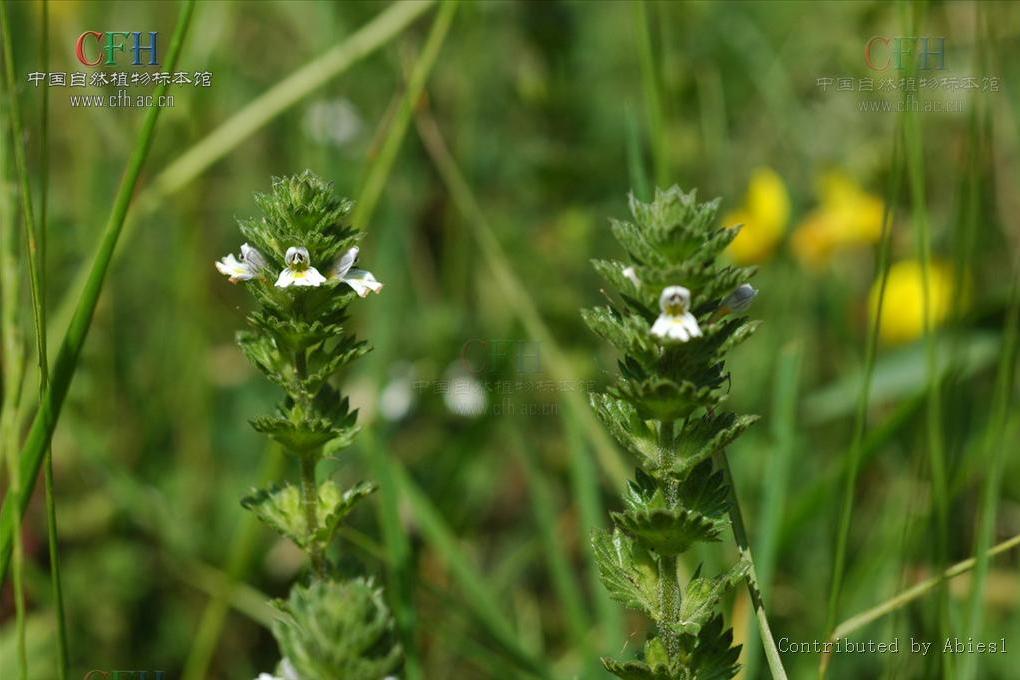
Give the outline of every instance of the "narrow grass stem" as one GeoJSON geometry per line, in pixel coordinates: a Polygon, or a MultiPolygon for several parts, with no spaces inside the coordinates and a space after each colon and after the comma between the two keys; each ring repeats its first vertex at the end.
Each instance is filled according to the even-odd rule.
{"type": "MultiPolygon", "coordinates": [[[[978,561],[975,556],[955,564],[945,570],[939,575],[926,579],[877,605],[846,620],[838,625],[829,639],[833,641],[845,638],[869,624],[891,613],[924,596],[936,588],[943,586],[947,581],[963,574],[974,568],[978,561]]],[[[995,545],[986,552],[986,558],[994,557],[1020,545],[1020,535],[1017,535],[995,545]]]]}
{"type": "Polygon", "coordinates": [[[410,123],[414,109],[420,98],[428,78],[439,54],[458,6],[457,0],[444,0],[437,15],[425,44],[412,70],[405,95],[400,102],[391,124],[391,131],[387,134],[376,161],[372,165],[359,196],[352,219],[354,225],[363,226],[374,210],[410,123]]]}
{"type": "Polygon", "coordinates": [[[725,476],[730,495],[729,513],[733,533],[741,558],[745,560],[749,566],[746,582],[752,606],[755,612],[762,644],[773,680],[786,680],[787,676],[772,634],[764,603],[758,583],[754,560],[729,462],[725,450],[716,455],[717,461],[725,476]]]}
{"type": "MultiPolygon", "coordinates": [[[[49,175],[49,88],[42,88],[41,95],[40,144],[41,151],[40,166],[40,196],[38,250],[38,264],[40,284],[40,295],[38,332],[42,334],[38,340],[40,379],[39,387],[40,401],[43,397],[48,383],[48,354],[46,300],[46,264],[48,221],[49,175]]],[[[57,652],[56,660],[59,680],[67,680],[69,665],[69,645],[61,573],[54,479],[52,446],[48,446],[45,453],[44,482],[48,548],[53,606],[56,612],[57,652]]],[[[49,0],[43,0],[41,4],[41,23],[40,60],[43,72],[49,72],[49,0]]]]}
{"type": "Polygon", "coordinates": [[[846,566],[846,556],[852,519],[857,479],[865,451],[865,440],[872,382],[878,350],[879,329],[888,281],[894,212],[892,206],[899,194],[902,171],[902,154],[900,148],[900,136],[896,134],[892,156],[892,178],[889,193],[886,197],[877,263],[878,289],[877,304],[870,317],[861,388],[856,411],[852,438],[846,465],[843,492],[837,534],[826,621],[826,632],[830,634],[837,620],[846,566]]]}
{"type": "Polygon", "coordinates": [[[655,63],[655,57],[649,25],[647,5],[643,0],[633,3],[635,29],[640,60],[640,68],[648,118],[651,152],[654,163],[656,184],[661,187],[669,186],[669,155],[658,75],[655,63]]]}
{"type": "MultiPolygon", "coordinates": [[[[11,498],[20,505],[22,490],[20,479],[20,458],[17,453],[19,437],[19,411],[21,406],[24,369],[24,350],[18,322],[19,281],[21,273],[16,255],[17,241],[11,197],[7,189],[8,170],[7,123],[5,112],[0,110],[0,208],[0,340],[3,346],[0,356],[3,372],[3,399],[0,414],[0,444],[9,479],[5,498],[11,498]]],[[[15,643],[19,676],[23,680],[27,675],[25,604],[23,581],[23,547],[20,523],[10,522],[3,518],[0,531],[8,532],[13,543],[13,595],[15,614],[15,643]]],[[[6,81],[1,80],[6,94],[6,81]]]]}
{"type": "MultiPolygon", "coordinates": [[[[19,479],[23,491],[18,498],[5,497],[0,512],[0,584],[5,578],[12,548],[12,527],[19,525],[54,430],[81,353],[115,248],[143,166],[151,146],[161,109],[155,104],[147,111],[136,144],[121,182],[86,283],[57,356],[49,384],[35,416],[20,455],[22,464],[19,479]]],[[[167,70],[175,69],[194,8],[194,0],[184,0],[166,61],[167,70]]],[[[154,103],[165,95],[169,85],[165,83],[156,89],[153,96],[154,103]]]]}
{"type": "MultiPolygon", "coordinates": [[[[943,428],[942,381],[938,374],[938,337],[933,331],[932,310],[932,251],[929,219],[926,203],[923,146],[919,119],[916,112],[908,110],[905,114],[905,136],[913,209],[913,220],[916,233],[916,247],[921,264],[922,280],[922,325],[924,330],[926,363],[928,368],[926,423],[926,440],[936,521],[935,528],[935,562],[941,569],[947,563],[949,552],[949,514],[948,489],[943,428]]],[[[938,617],[941,637],[947,636],[949,628],[949,598],[947,590],[941,589],[938,600],[938,617]]],[[[952,657],[944,657],[943,677],[951,677],[952,657]]]]}

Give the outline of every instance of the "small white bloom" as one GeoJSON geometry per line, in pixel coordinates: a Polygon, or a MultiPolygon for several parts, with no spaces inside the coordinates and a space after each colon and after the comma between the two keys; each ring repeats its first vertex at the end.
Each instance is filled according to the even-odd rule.
{"type": "Polygon", "coordinates": [[[682,286],[667,286],[663,291],[660,297],[660,307],[661,313],[651,328],[651,333],[655,336],[666,340],[684,342],[696,337],[701,337],[702,333],[695,317],[689,313],[690,301],[690,291],[682,286]]]}
{"type": "Polygon", "coordinates": [[[351,248],[339,258],[330,270],[330,278],[336,278],[350,286],[360,297],[366,297],[369,292],[379,293],[383,287],[382,283],[377,281],[372,273],[356,267],[360,248],[356,246],[351,248]]]}
{"type": "Polygon", "coordinates": [[[281,661],[281,663],[278,669],[282,676],[281,680],[300,680],[298,673],[288,658],[284,657],[281,661]]]}
{"type": "Polygon", "coordinates": [[[242,260],[258,271],[266,267],[266,261],[260,252],[256,249],[252,247],[247,243],[243,243],[241,247],[242,260]]]}
{"type": "Polygon", "coordinates": [[[286,268],[280,274],[275,284],[278,287],[285,288],[291,285],[317,287],[327,280],[316,268],[311,266],[308,250],[304,247],[289,247],[285,255],[286,268]]]}
{"type": "Polygon", "coordinates": [[[284,679],[272,675],[268,673],[260,673],[255,680],[282,680],[284,679]]]}
{"type": "Polygon", "coordinates": [[[446,390],[443,394],[443,400],[448,410],[458,416],[469,418],[479,417],[486,410],[488,398],[483,385],[476,377],[465,371],[465,364],[461,361],[456,361],[449,366],[446,375],[446,390]]]}
{"type": "Polygon", "coordinates": [[[241,258],[240,262],[232,253],[228,255],[215,263],[216,268],[221,273],[228,276],[231,283],[253,279],[265,266],[263,255],[246,243],[241,246],[241,258]]]}
{"type": "Polygon", "coordinates": [[[630,281],[634,286],[639,288],[641,285],[640,281],[636,274],[635,268],[633,266],[629,266],[624,269],[622,273],[624,277],[630,281]]]}
{"type": "Polygon", "coordinates": [[[720,309],[727,313],[737,313],[742,312],[748,309],[757,295],[759,291],[749,284],[746,283],[741,285],[726,298],[720,309]]]}

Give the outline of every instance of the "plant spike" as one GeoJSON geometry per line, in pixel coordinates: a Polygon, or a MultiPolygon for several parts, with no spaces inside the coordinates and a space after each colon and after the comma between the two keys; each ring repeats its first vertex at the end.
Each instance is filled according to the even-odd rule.
{"type": "Polygon", "coordinates": [[[334,197],[332,185],[309,171],[273,181],[272,192],[254,197],[264,215],[238,221],[246,242],[241,246],[239,259],[232,253],[215,264],[234,283],[243,282],[259,305],[248,317],[250,330],[239,332],[236,341],[253,365],[284,390],[286,396],[273,414],[251,419],[253,427],[281,444],[300,463],[300,485],[287,483],[252,492],[241,504],[308,554],[312,570],[306,581],[293,587],[287,600],[275,603],[281,616],[272,629],[283,655],[276,676],[263,673],[258,680],[379,680],[400,666],[403,651],[393,639],[393,621],[380,591],[369,578],[342,579],[326,553],[340,525],[359,501],[375,490],[375,484],[363,482],[343,491],[332,479],[318,484],[315,471],[328,443],[331,455],[351,444],[357,432],[356,414],[330,381],[339,370],[368,351],[368,346],[346,331],[347,310],[355,295],[364,297],[383,288],[371,273],[357,268],[359,231],[349,223],[353,202],[334,197]]]}
{"type": "Polygon", "coordinates": [[[754,270],[720,263],[718,257],[739,231],[716,226],[718,200],[698,204],[694,191],[685,193],[676,187],[656,191],[653,202],[645,204],[630,196],[631,222],[612,222],[612,230],[630,261],[594,261],[594,267],[617,291],[622,302],[585,310],[582,315],[591,329],[620,350],[619,377],[605,393],[592,394],[591,405],[618,444],[635,456],[639,466],[623,497],[623,509],[612,513],[613,531],[597,531],[591,540],[602,581],[614,599],[649,616],[657,627],[636,660],[601,659],[607,670],[626,680],[724,680],[737,674],[739,650],[717,607],[728,590],[749,577],[754,567],[746,556],[720,576],[703,575],[700,568],[683,584],[677,573],[677,558],[697,543],[718,541],[730,522],[731,499],[725,472],[712,461],[758,418],[721,411],[730,380],[724,366],[726,352],[750,336],[757,324],[743,315],[757,292],[747,283],[754,270]]]}

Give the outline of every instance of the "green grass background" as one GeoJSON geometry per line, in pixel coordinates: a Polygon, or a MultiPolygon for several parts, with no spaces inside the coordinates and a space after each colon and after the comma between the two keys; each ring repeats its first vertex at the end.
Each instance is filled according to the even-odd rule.
{"type": "MultiPolygon", "coordinates": [[[[602,297],[588,258],[617,256],[606,218],[625,216],[628,189],[647,199],[654,184],[678,183],[737,207],[756,166],[774,167],[791,192],[792,228],[815,207],[815,183],[828,169],[839,168],[890,205],[888,261],[923,256],[957,264],[959,311],[930,338],[895,347],[879,344],[869,365],[868,291],[883,271],[880,245],[845,250],[821,271],[803,267],[785,241],[759,268],[754,314],[766,323],[732,360],[732,408],[765,416],[730,452],[775,635],[798,640],[825,639],[829,627],[1020,531],[1020,495],[1010,290],[1016,279],[1020,7],[1011,4],[493,2],[428,9],[361,59],[313,67],[292,91],[270,88],[339,45],[388,7],[383,3],[203,2],[196,7],[178,70],[213,72],[212,88],[171,88],[176,106],[164,110],[53,441],[54,484],[72,678],[96,669],[164,670],[168,677],[250,678],[277,662],[265,598],[282,596],[301,569],[300,552],[247,518],[238,501],[250,487],[295,471],[245,423],[279,397],[246,363],[232,341],[251,300],[215,272],[211,262],[240,245],[234,218],[255,213],[252,192],[267,190],[270,177],[312,169],[361,202],[364,265],[387,285],[382,295],[354,305],[355,324],[375,350],[343,380],[368,432],[332,463],[339,480],[378,479],[383,490],[358,513],[336,552],[345,569],[379,575],[414,651],[406,675],[430,678],[602,677],[598,656],[639,648],[646,623],[610,603],[594,577],[586,535],[606,522],[630,467],[586,412],[584,390],[608,381],[616,359],[584,326],[577,311],[602,297]],[[860,113],[856,93],[820,92],[818,77],[868,77],[863,45],[874,35],[945,35],[947,76],[999,76],[1000,91],[955,93],[967,103],[962,113],[860,113]],[[847,467],[860,458],[836,618],[827,611],[847,467]],[[469,375],[491,389],[481,415],[457,415],[443,400],[466,353],[475,361],[469,375]],[[408,413],[393,420],[379,406],[409,395],[408,413]],[[860,405],[864,375],[870,375],[871,397],[860,405]]],[[[47,186],[45,293],[51,355],[55,354],[144,116],[142,109],[73,109],[66,88],[49,88],[48,169],[44,172],[41,95],[25,75],[40,69],[41,2],[10,4],[17,90],[34,198],[47,186]]],[[[830,678],[1015,678],[1020,584],[1016,551],[998,556],[853,633],[853,640],[974,638],[1007,641],[1009,654],[977,657],[842,654],[831,663],[830,678]]],[[[158,30],[164,57],[179,7],[155,2],[50,2],[49,69],[75,72],[74,40],[84,30],[158,30]]],[[[22,529],[29,678],[56,677],[56,611],[50,589],[45,506],[40,483],[22,529]]],[[[20,279],[18,321],[28,359],[18,422],[30,423],[37,387],[28,269],[5,109],[5,229],[19,237],[19,255],[4,272],[20,279]]],[[[9,577],[0,596],[0,677],[19,677],[14,598],[9,577]]],[[[725,604],[752,677],[766,677],[744,592],[725,604]]],[[[685,564],[715,568],[736,558],[729,539],[685,564]]],[[[815,675],[816,654],[785,654],[791,678],[815,675]]]]}

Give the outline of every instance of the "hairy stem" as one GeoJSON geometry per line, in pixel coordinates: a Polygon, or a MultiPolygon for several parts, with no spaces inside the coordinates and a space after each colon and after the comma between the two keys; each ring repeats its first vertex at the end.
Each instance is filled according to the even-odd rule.
{"type": "MultiPolygon", "coordinates": [[[[677,576],[677,559],[675,555],[660,555],[659,560],[659,599],[662,621],[670,623],[676,620],[680,602],[679,584],[677,576]]],[[[659,454],[659,463],[660,473],[664,474],[669,468],[672,461],[672,450],[674,435],[674,421],[662,421],[660,427],[659,454]]],[[[659,633],[671,657],[676,658],[680,653],[679,637],[675,631],[660,623],[659,633]]],[[[676,507],[678,490],[674,480],[668,479],[666,483],[667,504],[671,507],[676,507]]]]}
{"type": "MultiPolygon", "coordinates": [[[[296,453],[300,459],[302,508],[305,516],[307,532],[307,546],[313,569],[317,576],[322,577],[326,576],[326,564],[323,546],[313,539],[318,530],[318,497],[316,477],[316,465],[320,454],[319,450],[296,453]]],[[[302,408],[310,408],[310,399],[302,384],[307,375],[307,361],[306,354],[303,350],[294,353],[294,366],[299,385],[298,393],[302,403],[302,408]]]]}
{"type": "Polygon", "coordinates": [[[306,454],[301,457],[301,485],[302,505],[306,518],[309,553],[313,569],[318,577],[326,576],[326,562],[323,547],[312,539],[319,529],[317,515],[318,498],[316,480],[316,467],[317,455],[306,454]]]}

